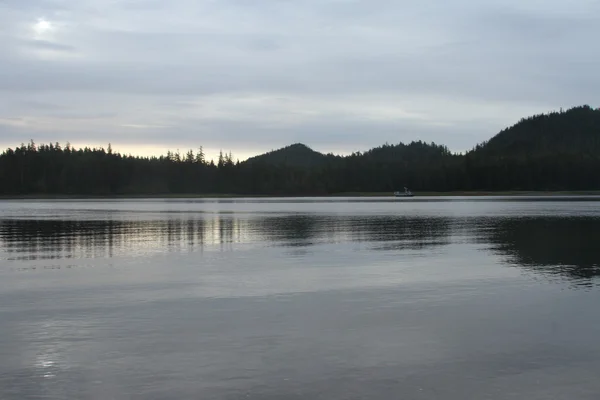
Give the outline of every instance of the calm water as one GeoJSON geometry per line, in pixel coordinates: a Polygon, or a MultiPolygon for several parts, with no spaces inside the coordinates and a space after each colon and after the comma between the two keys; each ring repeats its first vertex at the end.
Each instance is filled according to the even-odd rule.
{"type": "Polygon", "coordinates": [[[0,201],[0,399],[527,399],[598,399],[600,395],[600,276],[600,198],[445,199],[281,199],[89,201],[0,201]]]}

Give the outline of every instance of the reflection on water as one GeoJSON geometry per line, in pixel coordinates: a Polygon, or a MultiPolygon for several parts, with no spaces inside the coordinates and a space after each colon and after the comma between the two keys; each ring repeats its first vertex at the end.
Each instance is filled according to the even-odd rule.
{"type": "Polygon", "coordinates": [[[544,276],[561,277],[576,280],[580,284],[591,284],[600,274],[600,219],[587,217],[548,217],[456,218],[436,216],[425,217],[389,216],[346,216],[324,215],[243,216],[232,214],[219,214],[208,217],[173,218],[145,220],[48,220],[8,219],[0,220],[0,258],[9,261],[23,261],[98,258],[110,258],[116,256],[142,256],[155,253],[201,251],[207,248],[230,251],[234,243],[249,243],[290,248],[290,254],[307,254],[311,246],[344,242],[367,243],[370,249],[384,251],[421,250],[429,247],[446,246],[463,239],[484,245],[495,253],[504,256],[508,262],[544,276]],[[292,248],[305,248],[301,252],[292,248]]]}
{"type": "Polygon", "coordinates": [[[33,260],[75,258],[108,258],[119,255],[142,255],[155,252],[188,251],[206,245],[224,244],[242,241],[244,235],[237,219],[222,217],[208,220],[196,219],[136,220],[131,221],[111,220],[88,220],[84,221],[74,220],[0,220],[0,240],[9,260],[33,260]]]}
{"type": "Polygon", "coordinates": [[[483,241],[487,241],[498,254],[505,255],[508,261],[532,272],[551,277],[569,278],[581,285],[588,285],[593,283],[600,274],[600,219],[587,217],[551,218],[553,217],[537,218],[524,217],[492,220],[485,229],[486,235],[483,241]]]}
{"type": "Polygon", "coordinates": [[[133,220],[129,221],[113,220],[32,220],[16,219],[0,220],[0,242],[9,260],[35,260],[73,258],[95,258],[148,253],[198,250],[204,247],[235,243],[265,242],[273,245],[289,247],[307,247],[321,243],[334,243],[342,241],[371,242],[378,244],[373,249],[420,249],[428,246],[449,244],[451,219],[446,218],[368,217],[341,217],[301,215],[253,218],[244,218],[228,215],[223,215],[213,218],[197,219],[133,220]]]}
{"type": "Polygon", "coordinates": [[[451,219],[440,217],[426,217],[364,216],[356,217],[348,216],[294,215],[290,216],[266,217],[255,221],[249,226],[250,231],[259,236],[259,240],[267,240],[282,246],[309,246],[320,243],[334,243],[343,241],[360,242],[371,242],[375,244],[374,249],[390,250],[395,249],[420,249],[428,246],[448,244],[449,240],[451,219]]]}
{"type": "Polygon", "coordinates": [[[376,249],[385,250],[418,249],[424,249],[428,247],[442,245],[450,244],[451,228],[452,219],[445,217],[435,217],[419,218],[386,216],[377,216],[377,217],[362,219],[351,219],[348,223],[353,229],[355,240],[364,240],[377,243],[376,249]]]}

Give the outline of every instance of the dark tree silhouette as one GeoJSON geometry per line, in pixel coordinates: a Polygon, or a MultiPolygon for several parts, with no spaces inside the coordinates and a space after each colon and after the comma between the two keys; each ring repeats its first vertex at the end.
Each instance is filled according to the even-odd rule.
{"type": "Polygon", "coordinates": [[[67,143],[63,148],[59,143],[38,145],[33,142],[5,150],[0,156],[0,195],[97,195],[156,194],[226,194],[312,195],[357,192],[391,192],[408,185],[413,191],[508,190],[599,190],[600,184],[600,109],[581,106],[564,111],[538,115],[523,119],[465,154],[452,154],[445,146],[418,141],[407,144],[385,145],[344,157],[321,154],[301,144],[296,144],[236,163],[232,154],[220,152],[216,166],[213,161],[207,162],[201,145],[195,154],[192,149],[183,154],[178,151],[159,157],[138,157],[115,152],[112,147],[74,149],[67,143]]]}

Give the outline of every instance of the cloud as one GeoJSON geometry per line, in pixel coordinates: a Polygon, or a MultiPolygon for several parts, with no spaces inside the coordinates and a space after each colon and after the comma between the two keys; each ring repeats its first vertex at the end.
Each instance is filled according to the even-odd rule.
{"type": "Polygon", "coordinates": [[[0,3],[0,63],[3,67],[0,76],[0,119],[14,121],[0,137],[0,145],[8,146],[34,137],[38,139],[106,141],[128,145],[143,143],[157,147],[209,145],[238,151],[261,151],[297,141],[336,152],[361,150],[387,142],[418,140],[441,142],[456,150],[467,149],[527,115],[586,103],[594,105],[600,86],[600,56],[593,50],[600,35],[600,2],[580,0],[570,3],[534,0],[530,2],[507,1],[435,0],[408,3],[389,0],[308,0],[300,2],[267,0],[251,4],[242,0],[200,1],[193,0],[153,1],[127,0],[109,3],[99,0],[33,0],[26,3],[11,0],[0,3]]]}
{"type": "Polygon", "coordinates": [[[76,52],[76,48],[74,46],[70,46],[65,44],[55,43],[50,41],[44,40],[23,40],[20,44],[24,47],[29,47],[35,50],[44,50],[60,52],[65,52],[69,53],[76,52]]]}

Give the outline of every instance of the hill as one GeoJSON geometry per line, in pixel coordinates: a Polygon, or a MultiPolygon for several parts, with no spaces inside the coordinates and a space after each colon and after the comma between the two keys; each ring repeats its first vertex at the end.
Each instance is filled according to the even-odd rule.
{"type": "Polygon", "coordinates": [[[537,115],[522,119],[514,125],[503,130],[486,142],[475,147],[474,153],[487,156],[518,157],[529,156],[562,155],[566,154],[598,156],[600,152],[600,109],[594,109],[588,106],[580,106],[563,111],[537,115]]]}
{"type": "Polygon", "coordinates": [[[469,186],[480,189],[507,190],[575,190],[600,189],[600,109],[593,109],[588,106],[579,106],[563,111],[529,117],[502,131],[486,142],[482,143],[466,154],[465,167],[469,180],[469,186]]]}
{"type": "Polygon", "coordinates": [[[312,149],[305,145],[300,143],[296,143],[277,150],[271,151],[264,154],[252,157],[245,161],[243,164],[255,164],[282,165],[293,167],[309,168],[321,165],[329,159],[340,158],[332,155],[325,155],[312,149]]]}
{"type": "Polygon", "coordinates": [[[452,154],[447,147],[433,143],[429,144],[420,141],[407,144],[401,143],[393,145],[387,144],[374,148],[363,153],[356,153],[344,158],[337,174],[336,183],[341,191],[359,192],[363,191],[370,192],[393,192],[406,186],[412,188],[432,187],[440,191],[450,190],[457,185],[457,175],[460,169],[461,157],[452,154]]]}

